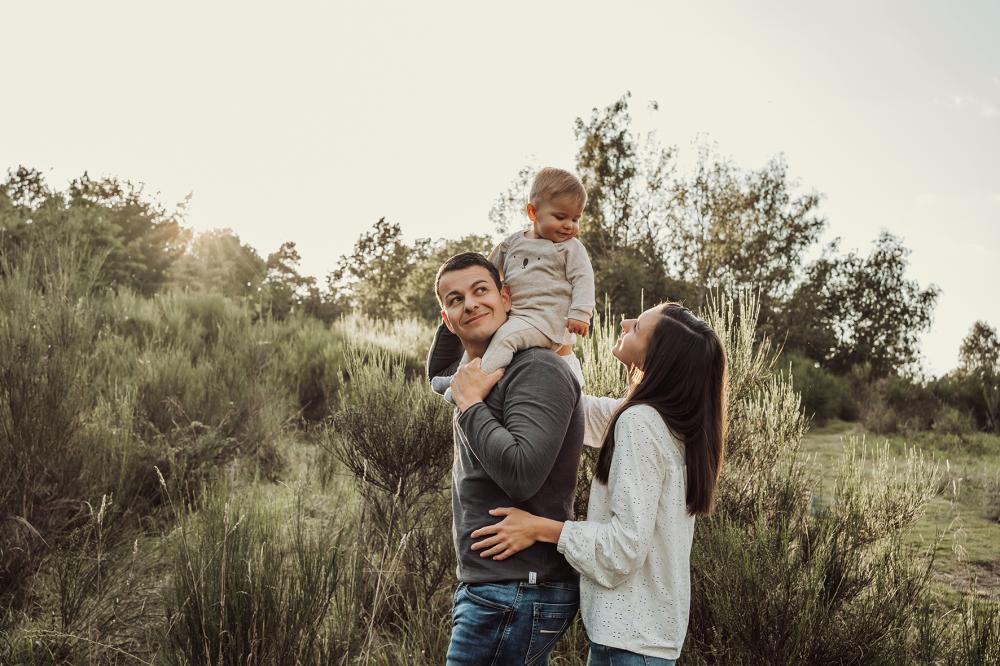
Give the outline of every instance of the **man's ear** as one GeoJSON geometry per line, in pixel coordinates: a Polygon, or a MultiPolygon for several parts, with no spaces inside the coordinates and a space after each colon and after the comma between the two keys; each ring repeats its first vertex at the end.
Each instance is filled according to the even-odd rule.
{"type": "Polygon", "coordinates": [[[455,331],[451,323],[445,310],[441,310],[441,315],[444,322],[446,326],[450,332],[455,333],[455,331]]]}
{"type": "Polygon", "coordinates": [[[502,300],[505,308],[505,312],[509,314],[512,308],[512,299],[510,289],[507,284],[503,284],[500,291],[502,300]]]}
{"type": "Polygon", "coordinates": [[[536,221],[537,213],[537,209],[534,204],[529,202],[526,207],[526,213],[529,218],[533,223],[536,221]]]}

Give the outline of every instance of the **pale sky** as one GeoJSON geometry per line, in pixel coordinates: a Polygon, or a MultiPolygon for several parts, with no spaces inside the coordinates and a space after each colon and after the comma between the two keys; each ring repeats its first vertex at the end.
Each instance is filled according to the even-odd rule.
{"type": "Polygon", "coordinates": [[[0,32],[3,93],[0,102],[0,167],[39,167],[59,189],[84,171],[139,181],[168,205],[193,192],[187,223],[198,231],[229,226],[265,256],[287,239],[299,244],[305,272],[322,277],[381,215],[401,225],[407,239],[493,232],[486,213],[524,164],[573,166],[576,149],[572,121],[632,90],[635,130],[650,131],[688,155],[694,137],[704,134],[744,169],[758,168],[780,151],[803,189],[824,193],[821,211],[829,220],[826,238],[843,237],[843,248],[866,252],[882,228],[901,236],[912,251],[910,277],[942,287],[933,328],[924,338],[925,368],[937,374],[956,366],[959,343],[976,319],[1000,323],[1000,38],[1000,3],[994,2],[759,2],[504,2],[166,3],[5,1],[0,32]],[[648,111],[648,100],[659,101],[659,112],[648,111]]]}

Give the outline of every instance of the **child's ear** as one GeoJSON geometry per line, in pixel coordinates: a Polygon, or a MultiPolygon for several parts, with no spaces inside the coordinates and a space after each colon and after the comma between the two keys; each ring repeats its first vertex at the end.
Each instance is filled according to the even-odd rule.
{"type": "Polygon", "coordinates": [[[526,207],[526,212],[529,218],[532,222],[536,221],[537,214],[537,210],[533,203],[529,202],[526,207]]]}

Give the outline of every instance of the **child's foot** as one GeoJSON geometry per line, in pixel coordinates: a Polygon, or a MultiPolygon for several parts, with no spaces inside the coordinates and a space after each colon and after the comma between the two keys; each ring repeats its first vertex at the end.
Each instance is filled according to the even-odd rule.
{"type": "Polygon", "coordinates": [[[430,383],[433,391],[441,395],[446,395],[450,396],[450,387],[452,376],[438,376],[431,379],[430,383]]]}
{"type": "Polygon", "coordinates": [[[442,397],[449,403],[455,404],[452,395],[452,391],[449,385],[442,397]]]}

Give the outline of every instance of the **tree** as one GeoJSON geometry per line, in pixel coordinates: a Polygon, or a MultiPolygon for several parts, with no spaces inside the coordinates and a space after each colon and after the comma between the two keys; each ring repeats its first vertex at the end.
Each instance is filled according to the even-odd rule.
{"type": "MultiPolygon", "coordinates": [[[[796,183],[789,178],[784,160],[777,156],[758,171],[745,172],[704,144],[698,145],[698,163],[692,174],[679,173],[675,146],[663,147],[652,131],[637,139],[632,132],[629,108],[629,92],[604,109],[594,109],[589,119],[577,118],[573,127],[580,145],[575,166],[589,196],[579,236],[589,251],[594,268],[599,310],[611,302],[615,312],[638,312],[641,292],[646,304],[671,298],[699,307],[710,289],[732,285],[753,285],[760,291],[763,321],[768,321],[774,304],[786,296],[803,261],[805,250],[815,243],[826,222],[816,212],[820,196],[814,193],[795,195],[796,183]]],[[[520,217],[534,169],[521,169],[510,188],[498,197],[490,216],[500,231],[507,231],[511,221],[520,217]]]]}
{"type": "Polygon", "coordinates": [[[803,260],[805,251],[816,243],[826,221],[815,212],[820,199],[817,193],[793,195],[795,183],[789,179],[786,164],[781,156],[773,158],[761,169],[745,172],[704,144],[699,147],[698,161],[693,174],[679,176],[673,180],[670,205],[665,212],[664,243],[668,263],[677,277],[710,288],[743,285],[753,286],[760,293],[762,318],[767,323],[776,302],[786,297],[803,260]]]}
{"type": "Polygon", "coordinates": [[[960,371],[978,383],[982,397],[982,409],[985,414],[988,428],[994,431],[1000,431],[1000,340],[995,329],[983,321],[977,321],[963,340],[960,349],[960,371]]]}
{"type": "Polygon", "coordinates": [[[407,316],[406,304],[401,295],[411,269],[411,257],[414,251],[401,240],[400,224],[387,222],[384,217],[378,220],[370,231],[362,235],[356,242],[352,255],[341,257],[336,269],[327,276],[327,284],[333,300],[344,307],[357,310],[368,316],[384,319],[407,316]]]}
{"type": "Polygon", "coordinates": [[[256,298],[267,273],[267,265],[254,248],[241,242],[239,236],[229,229],[216,229],[198,234],[183,257],[177,261],[171,272],[171,280],[173,284],[182,288],[196,290],[215,291],[234,299],[256,298]]]}
{"type": "Polygon", "coordinates": [[[783,307],[782,319],[788,330],[788,346],[799,350],[836,372],[848,372],[853,366],[868,365],[873,377],[877,378],[913,368],[918,358],[920,334],[931,326],[933,312],[940,290],[934,285],[923,288],[916,282],[905,277],[909,252],[898,238],[887,232],[882,232],[867,258],[852,252],[842,257],[830,256],[837,245],[830,246],[828,254],[809,266],[805,279],[783,307]]]}
{"type": "Polygon", "coordinates": [[[267,312],[272,318],[283,319],[298,308],[306,309],[307,302],[318,306],[322,301],[316,287],[316,278],[300,275],[299,270],[301,258],[293,241],[283,242],[278,250],[268,255],[265,265],[267,273],[261,288],[261,297],[259,303],[262,313],[267,312]]]}
{"type": "Polygon", "coordinates": [[[1000,372],[1000,340],[995,329],[983,321],[976,321],[962,342],[960,348],[960,358],[961,368],[967,372],[986,372],[995,374],[1000,372]]]}
{"type": "Polygon", "coordinates": [[[112,178],[94,180],[85,172],[83,176],[71,182],[68,194],[68,207],[94,211],[113,226],[118,244],[109,257],[105,268],[112,284],[128,285],[147,297],[159,290],[167,280],[167,271],[182,255],[190,238],[190,232],[184,229],[181,224],[188,199],[179,204],[176,210],[168,211],[154,199],[144,196],[142,186],[112,178]]]}
{"type": "Polygon", "coordinates": [[[0,244],[8,261],[17,261],[20,252],[29,247],[45,250],[55,245],[71,245],[100,263],[97,287],[129,287],[148,297],[166,283],[168,270],[180,257],[190,239],[190,232],[183,228],[184,201],[171,212],[143,192],[142,187],[114,178],[93,180],[86,174],[71,182],[67,192],[54,191],[47,186],[40,171],[22,166],[9,172],[6,180],[0,186],[0,244]]]}
{"type": "Polygon", "coordinates": [[[637,314],[642,305],[664,300],[689,300],[696,292],[672,279],[664,259],[661,242],[664,214],[670,203],[669,180],[675,169],[675,148],[661,148],[653,134],[648,134],[640,145],[632,134],[629,107],[629,92],[603,110],[593,109],[589,120],[575,119],[574,130],[580,145],[577,156],[577,170],[589,196],[579,237],[589,251],[594,269],[598,312],[610,307],[616,313],[637,314]]]}

